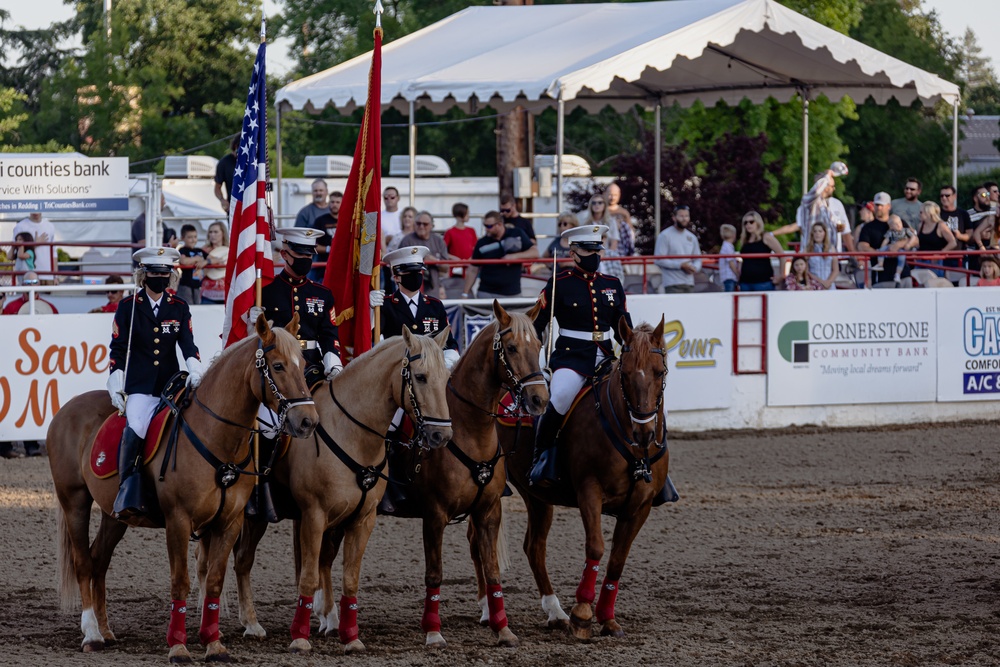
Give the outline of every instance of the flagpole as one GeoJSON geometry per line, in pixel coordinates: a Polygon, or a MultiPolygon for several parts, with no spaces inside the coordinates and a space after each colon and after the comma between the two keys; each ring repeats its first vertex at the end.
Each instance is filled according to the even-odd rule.
{"type": "MultiPolygon", "coordinates": [[[[378,343],[381,336],[380,318],[381,306],[373,308],[374,319],[373,326],[373,338],[372,342],[373,346],[378,343]]],[[[381,16],[384,10],[381,0],[376,0],[374,9],[373,11],[376,17],[376,25],[374,30],[374,34],[382,33],[381,16]]],[[[381,290],[381,261],[373,264],[373,284],[376,291],[381,290]]],[[[378,245],[381,251],[380,242],[378,245]]],[[[381,113],[379,108],[378,113],[381,113]]]]}
{"type": "MultiPolygon", "coordinates": [[[[255,305],[258,309],[262,307],[262,268],[260,262],[257,260],[255,275],[255,305]]],[[[259,431],[255,428],[253,436],[253,456],[255,472],[260,473],[259,441],[260,437],[259,431]]],[[[260,44],[266,44],[266,20],[262,10],[262,16],[260,32],[260,44]]],[[[265,251],[265,244],[263,235],[257,235],[256,239],[258,256],[261,256],[265,251]]],[[[254,476],[255,490],[259,488],[260,478],[259,474],[254,476]]],[[[258,199],[256,206],[260,207],[260,202],[258,199]]],[[[264,139],[266,142],[266,133],[264,139]]]]}

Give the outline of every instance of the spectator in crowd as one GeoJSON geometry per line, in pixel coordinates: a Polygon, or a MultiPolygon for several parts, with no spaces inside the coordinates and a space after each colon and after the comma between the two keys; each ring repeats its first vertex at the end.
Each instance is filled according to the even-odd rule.
{"type": "Polygon", "coordinates": [[[607,230],[602,235],[601,243],[606,247],[600,251],[601,259],[598,268],[598,272],[602,274],[616,278],[621,282],[624,282],[624,270],[622,262],[617,259],[618,255],[617,251],[606,249],[609,242],[610,228],[606,225],[607,230]]]}
{"type": "MultiPolygon", "coordinates": [[[[974,226],[967,211],[957,208],[957,191],[952,185],[945,185],[940,188],[939,196],[941,217],[948,225],[957,242],[960,249],[976,249],[972,236],[974,226]]],[[[949,261],[948,265],[959,266],[961,263],[949,261]]],[[[975,259],[970,257],[966,260],[975,259]]]]}
{"type": "MultiPolygon", "coordinates": [[[[527,234],[518,227],[505,225],[501,214],[496,211],[490,211],[483,217],[484,236],[477,241],[473,251],[472,259],[518,259],[537,258],[537,252],[527,234]]],[[[470,266],[466,273],[462,294],[463,299],[471,295],[473,286],[478,276],[480,284],[477,294],[478,298],[506,298],[519,296],[521,292],[520,278],[522,271],[521,263],[499,263],[470,266]]]]}
{"type": "Polygon", "coordinates": [[[983,187],[989,192],[991,201],[996,202],[1000,202],[1000,186],[997,182],[988,181],[983,184],[983,187]]]}
{"type": "MultiPolygon", "coordinates": [[[[888,230],[884,236],[880,249],[884,251],[899,252],[910,250],[918,246],[919,242],[916,232],[904,223],[898,215],[890,214],[888,221],[888,230]]],[[[901,284],[903,270],[905,266],[905,256],[899,254],[896,258],[897,263],[894,277],[894,281],[897,285],[901,284]]],[[[885,255],[881,255],[870,270],[878,272],[884,271],[885,255]]]]}
{"type": "MultiPolygon", "coordinates": [[[[455,203],[452,208],[452,214],[455,219],[455,225],[446,231],[443,238],[449,255],[458,259],[470,259],[477,240],[477,235],[475,230],[467,226],[469,219],[469,207],[463,203],[455,203]]],[[[451,276],[464,277],[465,267],[452,267],[451,276]]]]}
{"type": "MultiPolygon", "coordinates": [[[[864,201],[857,205],[857,224],[851,232],[852,240],[851,248],[857,249],[860,236],[865,225],[874,219],[874,204],[870,201],[864,201]]],[[[848,259],[848,264],[845,273],[852,276],[857,287],[861,288],[865,286],[865,273],[861,269],[861,265],[856,257],[853,256],[848,259]]]]}
{"type": "Polygon", "coordinates": [[[17,246],[13,248],[15,258],[14,267],[15,273],[19,274],[36,269],[35,262],[36,257],[33,245],[33,239],[30,232],[25,231],[15,235],[15,242],[26,245],[17,246]]]}
{"type": "MultiPolygon", "coordinates": [[[[11,301],[3,308],[2,314],[7,315],[11,315],[20,314],[25,315],[30,313],[29,297],[27,293],[22,293],[18,298],[11,301]]],[[[58,309],[50,302],[44,299],[36,292],[35,299],[35,310],[36,314],[58,314],[58,309]]],[[[27,272],[23,278],[22,285],[27,286],[37,286],[41,284],[38,274],[35,272],[27,272]]]]}
{"type": "MultiPolygon", "coordinates": [[[[891,199],[887,192],[878,192],[873,199],[873,220],[866,223],[859,235],[858,251],[869,253],[876,253],[881,246],[886,233],[889,229],[888,221],[891,207],[891,199]]],[[[883,264],[883,271],[873,273],[873,280],[876,284],[885,283],[896,286],[893,279],[896,273],[897,261],[896,257],[887,257],[883,264]]],[[[907,277],[908,267],[901,272],[901,277],[907,277]]]]}
{"type": "MultiPolygon", "coordinates": [[[[763,218],[757,211],[750,211],[743,216],[740,239],[740,255],[782,253],[782,247],[772,233],[765,231],[763,218]]],[[[772,291],[783,276],[775,276],[771,260],[766,257],[743,257],[739,281],[740,291],[772,291]]]]}
{"type": "Polygon", "coordinates": [[[719,281],[723,284],[725,292],[735,292],[739,281],[740,271],[740,263],[736,257],[735,243],[736,237],[736,228],[728,223],[720,225],[720,234],[722,241],[719,253],[720,257],[718,267],[719,281]]]}
{"type": "MultiPolygon", "coordinates": [[[[399,248],[401,240],[407,235],[413,232],[415,228],[416,217],[418,213],[417,209],[413,207],[407,206],[400,212],[399,219],[399,231],[387,245],[385,250],[388,252],[399,248]]],[[[391,284],[391,275],[390,282],[386,284],[391,284]]]]}
{"type": "Polygon", "coordinates": [[[973,208],[968,211],[972,223],[976,226],[972,235],[976,249],[983,250],[993,246],[997,239],[994,228],[997,220],[997,208],[996,203],[992,201],[988,187],[978,187],[973,194],[973,208]]]}
{"type": "Polygon", "coordinates": [[[201,285],[201,304],[220,304],[225,302],[225,267],[228,261],[229,247],[228,230],[225,223],[217,221],[210,224],[207,233],[207,243],[202,249],[206,254],[207,260],[201,285]]]}
{"type": "Polygon", "coordinates": [[[580,226],[603,225],[609,226],[609,230],[604,238],[605,248],[603,257],[616,256],[619,244],[619,231],[618,226],[610,217],[607,211],[607,203],[602,194],[594,194],[589,200],[587,209],[580,212],[579,220],[580,226]]]}
{"type": "Polygon", "coordinates": [[[922,185],[920,181],[913,177],[909,177],[904,186],[904,197],[895,199],[891,201],[891,213],[899,215],[903,222],[912,229],[916,229],[920,222],[921,203],[919,197],[922,192],[922,185]]]}
{"type": "Polygon", "coordinates": [[[48,219],[43,217],[41,212],[30,212],[28,217],[21,220],[14,226],[12,237],[15,241],[20,233],[29,233],[33,243],[40,244],[33,249],[35,253],[34,263],[35,269],[38,273],[38,279],[44,284],[51,284],[54,278],[49,272],[53,270],[52,261],[54,250],[50,244],[55,240],[55,232],[53,224],[48,219]]]}
{"type": "Polygon", "coordinates": [[[314,228],[324,233],[322,237],[315,242],[317,251],[314,260],[314,266],[308,274],[308,278],[316,282],[322,283],[325,275],[325,266],[328,261],[330,248],[336,228],[343,197],[343,192],[335,191],[329,194],[329,203],[328,212],[318,217],[314,223],[314,228]]]}
{"type": "MultiPolygon", "coordinates": [[[[116,313],[119,302],[122,300],[124,292],[121,290],[110,290],[106,292],[107,299],[107,303],[102,306],[99,306],[89,311],[89,313],[116,313]]],[[[120,276],[114,275],[109,275],[104,282],[105,286],[113,284],[120,285],[125,283],[120,276]]]]}
{"type": "Polygon", "coordinates": [[[992,255],[981,257],[980,275],[980,279],[977,284],[980,286],[1000,286],[1000,260],[996,257],[992,255]]]}
{"type": "Polygon", "coordinates": [[[230,142],[230,151],[222,158],[218,162],[216,167],[214,194],[216,198],[220,203],[222,210],[228,214],[230,205],[232,186],[235,171],[237,164],[237,157],[236,153],[239,146],[240,139],[240,135],[235,135],[230,142]]]}
{"type": "Polygon", "coordinates": [[[383,201],[384,207],[380,219],[381,226],[383,237],[383,247],[387,248],[391,247],[395,248],[399,248],[399,239],[402,239],[399,205],[400,196],[397,188],[389,186],[383,189],[383,201]],[[396,241],[394,245],[391,242],[396,241]]]}
{"type": "Polygon", "coordinates": [[[557,220],[557,235],[552,240],[544,252],[543,258],[570,259],[570,246],[568,237],[560,236],[566,231],[578,226],[578,218],[572,213],[565,212],[560,214],[557,220]]]}
{"type": "Polygon", "coordinates": [[[536,236],[532,221],[521,216],[518,210],[516,200],[511,194],[505,193],[500,200],[500,212],[504,219],[505,225],[514,227],[523,231],[530,240],[533,246],[537,244],[536,236]]]}
{"type": "Polygon", "coordinates": [[[820,280],[810,274],[808,262],[805,257],[797,256],[792,260],[790,273],[786,277],[784,283],[785,289],[791,291],[821,291],[829,289],[820,280]]]}
{"type": "Polygon", "coordinates": [[[616,223],[618,235],[618,243],[617,252],[620,257],[629,257],[635,255],[635,231],[631,217],[627,210],[620,206],[621,190],[617,184],[613,183],[608,186],[604,194],[607,204],[606,211],[609,222],[616,223]]]}
{"type": "MultiPolygon", "coordinates": [[[[131,222],[131,232],[130,237],[131,243],[135,246],[144,246],[146,241],[146,221],[145,210],[131,222]]],[[[173,247],[176,241],[176,231],[169,226],[163,225],[161,245],[173,247]]],[[[166,215],[170,216],[172,213],[166,204],[165,196],[161,189],[160,198],[160,210],[158,214],[158,222],[162,222],[162,217],[166,215]]],[[[133,269],[138,266],[137,262],[133,259],[133,269]]]]}
{"type": "MultiPolygon", "coordinates": [[[[940,207],[935,202],[925,202],[922,206],[919,218],[919,226],[917,233],[920,252],[948,252],[957,249],[957,242],[948,225],[940,218],[940,207]]],[[[934,273],[940,277],[944,277],[944,269],[933,269],[934,273]]],[[[930,263],[944,266],[944,260],[938,259],[930,263]]]]}
{"type": "MultiPolygon", "coordinates": [[[[840,276],[839,262],[838,257],[832,256],[810,256],[807,261],[809,275],[821,283],[824,289],[836,289],[835,281],[840,276]]],[[[809,236],[809,242],[802,245],[802,250],[811,253],[830,253],[835,252],[832,242],[828,234],[828,228],[821,221],[813,224],[809,236]]]]}
{"type": "MultiPolygon", "coordinates": [[[[417,216],[413,232],[404,236],[399,244],[399,248],[414,246],[422,246],[430,249],[426,256],[439,260],[448,260],[453,258],[449,253],[444,241],[441,236],[433,232],[434,224],[432,214],[426,211],[421,211],[417,216]]],[[[442,299],[447,297],[443,280],[449,276],[448,266],[439,266],[437,267],[428,267],[428,275],[427,288],[437,288],[438,298],[442,299]]]]}
{"type": "Polygon", "coordinates": [[[181,229],[182,244],[178,249],[180,256],[181,275],[177,290],[177,296],[190,305],[201,305],[201,285],[204,267],[207,263],[207,255],[202,248],[198,247],[198,235],[197,228],[190,224],[184,224],[181,229]]]}
{"type": "Polygon", "coordinates": [[[797,232],[800,236],[800,240],[803,245],[808,245],[808,236],[814,224],[820,222],[826,225],[831,244],[837,252],[842,251],[846,245],[849,251],[853,242],[848,219],[842,203],[832,196],[835,189],[835,177],[847,175],[847,166],[842,162],[834,162],[827,171],[817,176],[813,186],[802,198],[796,213],[796,221],[773,231],[774,236],[797,232]]]}
{"type": "Polygon", "coordinates": [[[328,188],[326,182],[322,179],[315,179],[311,186],[311,191],[312,201],[300,210],[296,216],[295,227],[306,228],[317,228],[315,223],[318,218],[329,213],[328,188]]]}
{"type": "MultiPolygon", "coordinates": [[[[662,231],[657,238],[655,245],[655,256],[675,255],[685,255],[689,256],[701,254],[698,238],[690,230],[690,211],[688,206],[682,205],[675,208],[673,215],[673,224],[662,231]]],[[[701,270],[701,260],[688,257],[680,259],[659,259],[654,262],[660,269],[662,277],[662,293],[691,293],[694,287],[694,274],[701,270]]]]}

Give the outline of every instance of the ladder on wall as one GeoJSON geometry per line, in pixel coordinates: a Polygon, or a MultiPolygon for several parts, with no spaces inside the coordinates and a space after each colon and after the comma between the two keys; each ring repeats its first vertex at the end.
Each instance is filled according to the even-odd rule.
{"type": "Polygon", "coordinates": [[[733,326],[733,373],[737,375],[746,374],[767,374],[767,293],[751,293],[734,293],[733,326]]]}

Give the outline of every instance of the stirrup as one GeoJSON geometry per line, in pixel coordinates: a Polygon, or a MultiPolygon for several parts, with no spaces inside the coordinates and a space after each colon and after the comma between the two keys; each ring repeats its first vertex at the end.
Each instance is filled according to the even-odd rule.
{"type": "Polygon", "coordinates": [[[254,487],[249,499],[245,508],[245,516],[253,520],[266,521],[269,523],[277,523],[281,520],[276,511],[273,501],[268,481],[262,481],[254,487]]]}
{"type": "Polygon", "coordinates": [[[529,486],[539,489],[545,489],[553,487],[558,481],[555,452],[553,448],[542,450],[533,464],[528,476],[529,478],[529,486]]]}

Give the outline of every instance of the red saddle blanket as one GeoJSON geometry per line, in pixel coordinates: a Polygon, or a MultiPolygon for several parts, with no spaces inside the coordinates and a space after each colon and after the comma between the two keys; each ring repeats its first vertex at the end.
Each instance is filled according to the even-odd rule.
{"type": "MultiPolygon", "coordinates": [[[[531,427],[534,423],[534,418],[530,415],[509,415],[508,412],[513,406],[513,398],[508,391],[502,397],[499,405],[497,411],[498,416],[497,420],[500,425],[510,427],[514,427],[520,424],[531,427]]],[[[564,424],[582,398],[592,390],[592,386],[588,382],[580,391],[575,398],[564,420],[564,424]]]]}
{"type": "MultiPolygon", "coordinates": [[[[118,473],[118,450],[127,422],[126,418],[115,412],[105,420],[98,432],[91,452],[90,463],[92,471],[98,478],[103,479],[111,477],[118,473]]],[[[166,428],[170,412],[169,408],[165,408],[153,417],[147,431],[143,459],[144,464],[149,462],[153,457],[158,449],[166,428]]]]}

